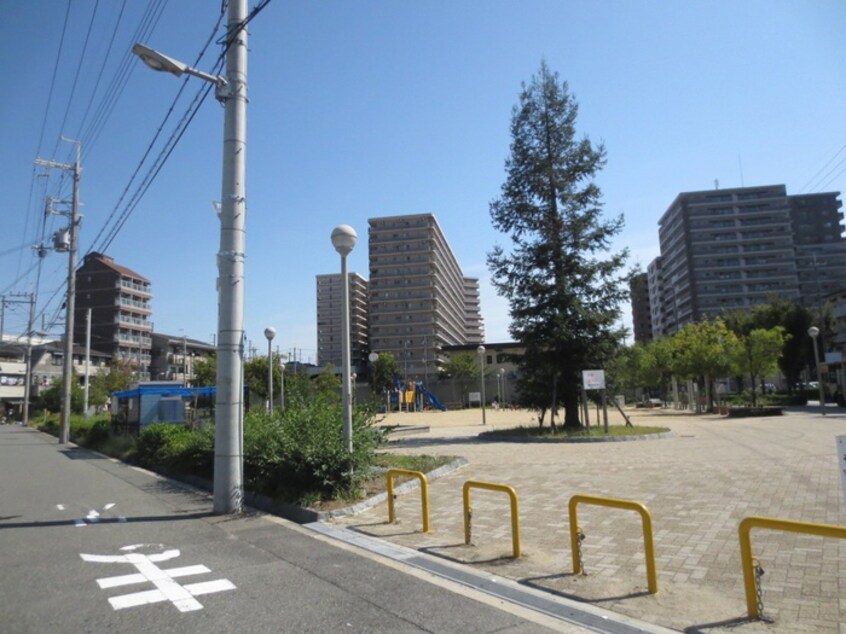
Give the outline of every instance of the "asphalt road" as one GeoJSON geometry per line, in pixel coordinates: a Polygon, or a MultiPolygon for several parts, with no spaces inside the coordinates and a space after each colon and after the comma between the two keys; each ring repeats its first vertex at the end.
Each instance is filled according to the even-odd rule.
{"type": "Polygon", "coordinates": [[[20,426],[0,426],[0,631],[7,633],[90,632],[116,634],[122,632],[474,632],[523,633],[580,630],[446,582],[334,543],[293,525],[263,515],[213,516],[210,497],[154,475],[75,447],[62,447],[53,437],[20,426]]]}

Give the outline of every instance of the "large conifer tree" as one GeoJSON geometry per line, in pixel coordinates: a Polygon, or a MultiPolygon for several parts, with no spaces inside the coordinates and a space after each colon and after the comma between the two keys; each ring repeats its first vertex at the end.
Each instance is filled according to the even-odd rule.
{"type": "Polygon", "coordinates": [[[586,137],[577,140],[575,126],[578,107],[566,84],[542,62],[539,71],[522,90],[511,119],[511,153],[505,164],[507,175],[500,198],[491,203],[490,211],[494,227],[511,238],[509,250],[497,245],[487,258],[496,292],[510,300],[511,335],[527,349],[520,363],[523,380],[519,384],[524,405],[542,408],[565,406],[565,427],[580,427],[579,402],[582,370],[600,368],[614,351],[623,332],[617,326],[620,304],[628,294],[622,272],[628,252],[609,254],[610,239],[623,228],[623,216],[607,219],[602,216],[601,192],[592,179],[605,164],[605,150],[602,144],[594,144],[586,137]]]}

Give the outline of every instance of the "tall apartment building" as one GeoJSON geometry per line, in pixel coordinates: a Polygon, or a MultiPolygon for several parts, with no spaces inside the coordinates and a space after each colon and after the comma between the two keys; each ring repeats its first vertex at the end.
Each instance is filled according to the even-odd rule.
{"type": "MultiPolygon", "coordinates": [[[[341,326],[343,299],[342,275],[338,274],[316,275],[317,331],[317,366],[323,368],[328,362],[340,369],[342,362],[342,333],[341,326]]],[[[369,352],[368,335],[368,281],[356,273],[348,273],[350,300],[350,361],[353,368],[365,369],[369,352]]]]}
{"type": "Polygon", "coordinates": [[[635,343],[646,343],[652,340],[652,321],[650,309],[648,278],[648,273],[642,273],[633,276],[630,282],[630,292],[632,311],[634,337],[635,343]]]}
{"type": "Polygon", "coordinates": [[[687,323],[715,317],[725,310],[743,309],[767,302],[773,294],[799,301],[807,306],[817,306],[824,295],[846,286],[846,245],[842,232],[839,192],[796,196],[788,196],[784,185],[686,192],[679,194],[658,222],[661,256],[649,265],[648,277],[653,337],[673,334],[687,323]]]}
{"type": "Polygon", "coordinates": [[[115,263],[112,258],[100,253],[92,252],[85,256],[83,263],[76,272],[76,294],[73,338],[76,344],[84,346],[86,342],[87,314],[91,308],[91,348],[110,354],[113,359],[129,362],[136,368],[140,379],[149,379],[152,339],[151,304],[152,294],[149,280],[128,268],[115,263]]]}
{"type": "Polygon", "coordinates": [[[442,347],[450,345],[481,343],[484,338],[484,326],[480,311],[478,279],[464,276],[437,220],[432,213],[374,218],[368,219],[370,284],[369,298],[370,322],[370,349],[375,352],[392,352],[407,377],[425,379],[435,374],[443,358],[442,347]]]}

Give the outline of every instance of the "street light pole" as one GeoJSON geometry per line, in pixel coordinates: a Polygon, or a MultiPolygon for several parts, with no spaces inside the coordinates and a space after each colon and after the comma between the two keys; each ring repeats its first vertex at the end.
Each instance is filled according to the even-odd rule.
{"type": "Polygon", "coordinates": [[[485,348],[482,344],[477,347],[477,352],[480,358],[481,405],[482,411],[482,424],[486,426],[485,390],[485,381],[484,377],[485,367],[485,348]]]}
{"type": "Polygon", "coordinates": [[[342,338],[342,408],[343,438],[344,446],[349,453],[353,451],[352,432],[352,415],[350,382],[351,378],[349,313],[350,309],[349,286],[347,267],[347,256],[354,249],[357,239],[357,234],[353,228],[347,225],[340,225],[335,228],[331,235],[331,240],[335,250],[341,255],[342,308],[341,332],[342,338]]]}
{"type": "Polygon", "coordinates": [[[817,375],[820,407],[822,415],[826,415],[825,406],[825,401],[824,390],[820,368],[820,357],[817,343],[817,339],[820,333],[819,328],[813,326],[808,329],[808,334],[812,339],[817,375]]]}
{"type": "Polygon", "coordinates": [[[272,327],[268,327],[263,331],[268,341],[268,404],[266,409],[268,414],[272,414],[273,410],[273,362],[271,345],[276,333],[276,329],[272,327]]]}
{"type": "Polygon", "coordinates": [[[226,40],[226,76],[211,76],[140,44],[134,45],[132,50],[151,68],[179,76],[186,73],[216,84],[216,98],[225,104],[224,123],[220,226],[220,245],[218,253],[218,322],[215,412],[214,513],[221,514],[241,511],[243,492],[243,454],[242,441],[243,385],[242,381],[245,233],[246,201],[245,193],[247,74],[247,0],[229,0],[226,40]]]}

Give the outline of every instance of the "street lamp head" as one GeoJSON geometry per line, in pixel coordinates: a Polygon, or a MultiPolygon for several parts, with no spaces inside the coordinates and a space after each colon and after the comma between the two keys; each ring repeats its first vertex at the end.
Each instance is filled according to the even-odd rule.
{"type": "Polygon", "coordinates": [[[357,233],[350,225],[339,225],[332,231],[331,238],[332,243],[337,252],[343,257],[347,256],[351,252],[355,246],[357,241],[357,233]]]}
{"type": "Polygon", "coordinates": [[[812,337],[812,338],[816,338],[819,334],[820,331],[818,327],[814,326],[813,326],[808,329],[808,335],[812,337]]]}
{"type": "Polygon", "coordinates": [[[375,352],[371,352],[368,357],[368,359],[371,363],[375,363],[379,359],[379,355],[375,352]]]}
{"type": "Polygon", "coordinates": [[[505,370],[504,368],[500,368],[499,371],[500,376],[504,376],[505,372],[505,370]]]}
{"type": "Polygon", "coordinates": [[[268,340],[269,341],[273,340],[276,334],[276,329],[273,327],[267,327],[264,331],[265,336],[268,340]]]}
{"type": "Polygon", "coordinates": [[[480,356],[484,354],[486,350],[484,346],[483,345],[479,345],[476,350],[477,350],[477,352],[480,356]]]}
{"type": "Polygon", "coordinates": [[[153,70],[170,73],[178,77],[184,73],[188,69],[187,65],[163,54],[140,43],[136,43],[132,48],[132,52],[141,58],[144,63],[153,70]]]}

